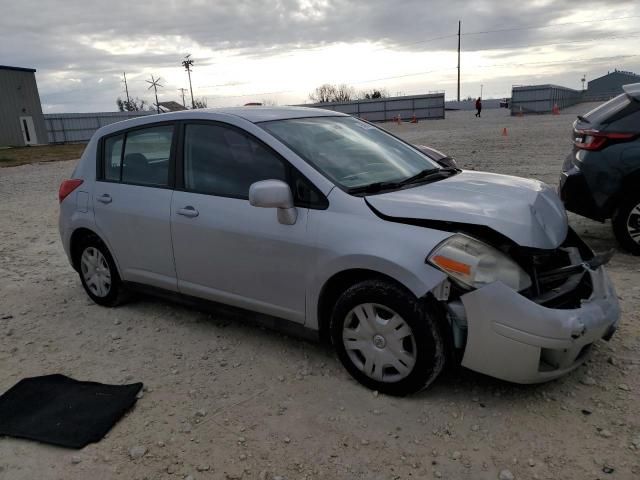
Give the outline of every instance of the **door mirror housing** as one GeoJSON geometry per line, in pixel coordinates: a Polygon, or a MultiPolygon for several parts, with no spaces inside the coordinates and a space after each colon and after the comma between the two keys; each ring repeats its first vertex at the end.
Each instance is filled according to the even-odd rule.
{"type": "Polygon", "coordinates": [[[273,179],[274,180],[265,180],[256,182],[251,185],[249,189],[249,201],[252,206],[266,208],[277,208],[278,221],[283,224],[288,225],[294,225],[297,219],[297,210],[294,205],[293,196],[289,185],[282,181],[273,179]]]}

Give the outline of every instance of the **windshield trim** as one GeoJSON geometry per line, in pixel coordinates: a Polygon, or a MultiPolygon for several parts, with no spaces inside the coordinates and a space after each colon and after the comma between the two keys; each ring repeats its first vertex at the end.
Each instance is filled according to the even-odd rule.
{"type": "Polygon", "coordinates": [[[383,193],[416,187],[426,183],[430,183],[434,180],[427,179],[423,182],[402,184],[404,178],[395,182],[385,182],[397,184],[394,187],[387,189],[382,188],[380,192],[372,193],[353,193],[349,190],[364,188],[369,184],[365,184],[361,186],[348,187],[341,184],[332,178],[312,162],[301,155],[269,130],[262,125],[266,124],[294,120],[299,120],[323,118],[351,118],[369,125],[400,142],[422,156],[434,163],[434,170],[442,170],[444,169],[435,158],[424,152],[416,146],[397,136],[383,127],[364,119],[350,115],[336,115],[329,114],[320,116],[298,117],[266,120],[254,123],[274,139],[280,143],[325,178],[333,185],[342,191],[352,196],[361,197],[367,195],[383,193]]]}

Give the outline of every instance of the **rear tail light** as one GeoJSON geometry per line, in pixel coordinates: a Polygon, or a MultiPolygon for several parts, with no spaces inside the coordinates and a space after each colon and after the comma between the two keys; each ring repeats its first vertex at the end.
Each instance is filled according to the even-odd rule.
{"type": "Polygon", "coordinates": [[[633,133],[602,132],[597,130],[576,130],[575,133],[574,143],[577,148],[587,150],[599,150],[609,143],[624,142],[634,139],[637,135],[633,133]]]}
{"type": "Polygon", "coordinates": [[[58,198],[60,203],[70,194],[83,183],[83,179],[71,179],[69,180],[64,180],[61,184],[59,188],[58,198]]]}

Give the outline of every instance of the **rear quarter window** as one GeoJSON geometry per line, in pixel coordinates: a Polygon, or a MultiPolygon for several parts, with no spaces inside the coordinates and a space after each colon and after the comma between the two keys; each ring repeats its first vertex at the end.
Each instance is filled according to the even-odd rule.
{"type": "Polygon", "coordinates": [[[640,133],[640,102],[636,102],[634,101],[626,108],[618,114],[608,126],[607,130],[628,133],[640,133]]]}
{"type": "Polygon", "coordinates": [[[591,128],[596,128],[600,125],[607,125],[625,116],[630,107],[632,109],[638,104],[634,101],[626,94],[622,94],[606,102],[585,114],[584,117],[589,121],[591,128]]]}
{"type": "Polygon", "coordinates": [[[109,137],[104,141],[104,178],[113,181],[120,181],[121,160],[124,135],[117,135],[119,136],[109,137]]]}

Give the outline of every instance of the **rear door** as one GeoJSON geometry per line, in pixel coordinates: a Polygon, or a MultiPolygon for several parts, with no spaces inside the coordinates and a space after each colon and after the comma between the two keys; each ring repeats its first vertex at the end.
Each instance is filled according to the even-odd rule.
{"type": "Polygon", "coordinates": [[[306,286],[315,260],[315,251],[307,231],[308,208],[298,207],[298,217],[295,225],[283,225],[278,222],[276,209],[258,208],[250,205],[248,199],[249,186],[258,180],[275,179],[291,182],[294,174],[287,162],[265,145],[242,130],[224,123],[189,123],[184,126],[184,139],[178,169],[183,173],[182,186],[177,185],[172,202],[172,229],[174,253],[180,292],[288,319],[300,323],[304,322],[306,286]]]}
{"type": "Polygon", "coordinates": [[[94,210],[97,227],[115,257],[124,280],[175,290],[177,286],[171,246],[170,215],[174,165],[175,136],[173,123],[164,123],[134,129],[104,138],[101,143],[101,160],[94,195],[94,210]]]}

